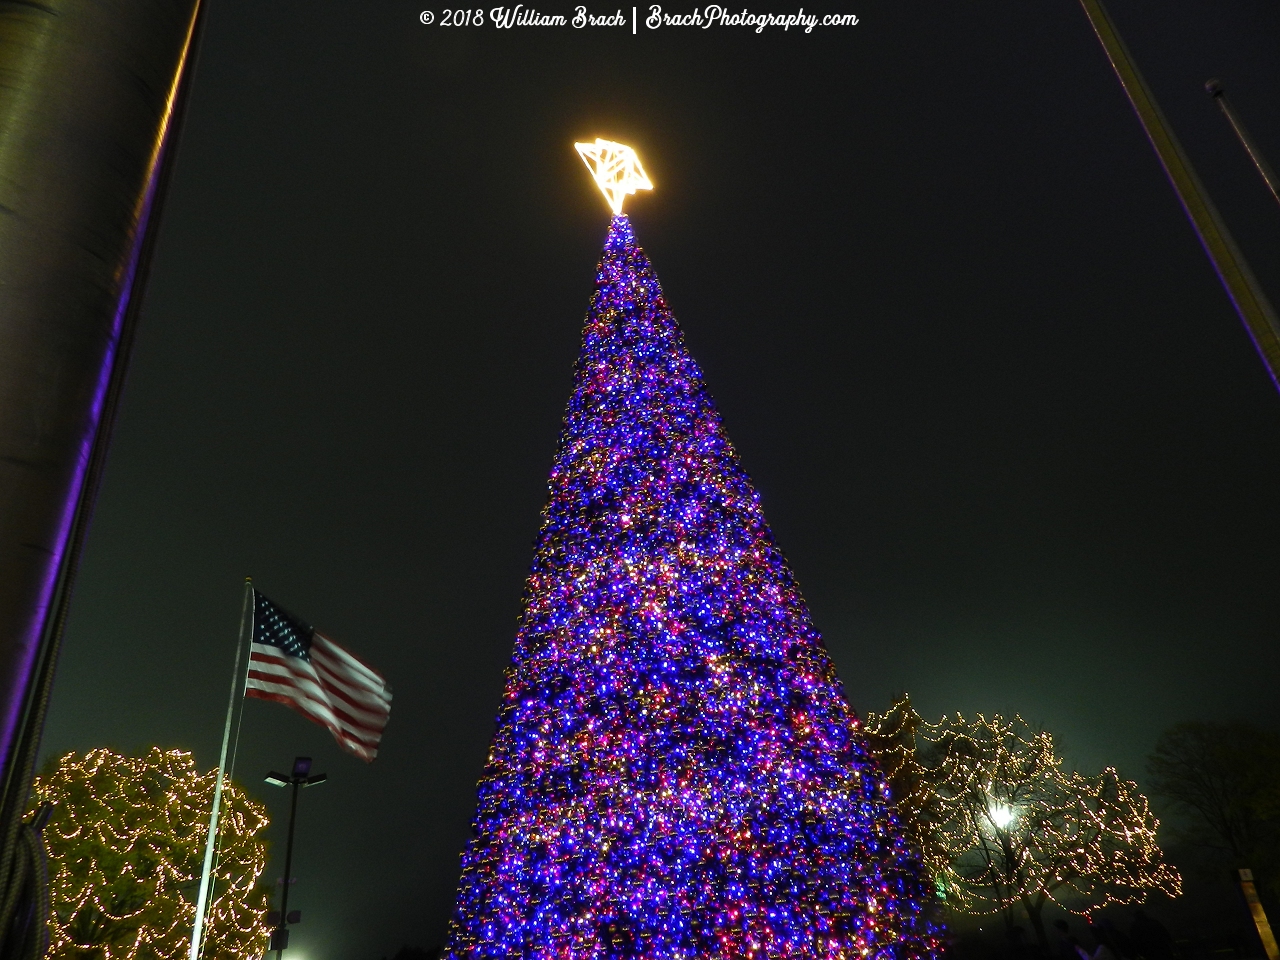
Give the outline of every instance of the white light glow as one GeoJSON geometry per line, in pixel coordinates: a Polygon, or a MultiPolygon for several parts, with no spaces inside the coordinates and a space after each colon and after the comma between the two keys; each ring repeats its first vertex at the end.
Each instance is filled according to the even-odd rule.
{"type": "Polygon", "coordinates": [[[654,189],[652,184],[645,173],[635,152],[630,146],[598,138],[592,143],[575,143],[575,147],[601,190],[615,215],[621,215],[626,196],[634,194],[638,189],[654,189]]]}
{"type": "Polygon", "coordinates": [[[1018,819],[1016,811],[1011,807],[998,803],[992,803],[988,809],[988,817],[993,825],[998,829],[1002,830],[1006,829],[1018,819]]]}

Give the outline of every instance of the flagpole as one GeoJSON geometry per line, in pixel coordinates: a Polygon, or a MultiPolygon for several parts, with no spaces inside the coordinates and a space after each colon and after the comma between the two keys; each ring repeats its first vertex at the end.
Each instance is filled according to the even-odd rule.
{"type": "Polygon", "coordinates": [[[247,626],[249,622],[253,591],[250,578],[246,578],[241,620],[236,650],[230,696],[226,718],[208,831],[189,953],[189,960],[198,960],[201,949],[203,929],[209,892],[226,763],[238,692],[241,685],[240,666],[247,626]]]}
{"type": "Polygon", "coordinates": [[[1105,9],[1102,0],[1079,0],[1166,173],[1222,283],[1246,327],[1267,370],[1276,386],[1280,389],[1280,320],[1206,192],[1105,9]]]}

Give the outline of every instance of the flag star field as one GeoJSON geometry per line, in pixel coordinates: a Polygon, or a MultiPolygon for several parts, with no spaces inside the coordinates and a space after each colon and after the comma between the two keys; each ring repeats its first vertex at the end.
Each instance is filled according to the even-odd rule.
{"type": "Polygon", "coordinates": [[[311,642],[312,628],[299,622],[278,608],[262,594],[254,591],[254,643],[278,647],[290,656],[308,659],[311,642]]]}

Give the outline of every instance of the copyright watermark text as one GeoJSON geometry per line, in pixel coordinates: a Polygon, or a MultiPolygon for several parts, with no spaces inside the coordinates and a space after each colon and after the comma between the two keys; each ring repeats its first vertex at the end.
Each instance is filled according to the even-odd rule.
{"type": "Polygon", "coordinates": [[[745,8],[736,12],[715,3],[684,13],[668,13],[658,4],[649,5],[644,24],[648,29],[658,29],[664,27],[695,27],[705,29],[717,26],[734,27],[748,27],[759,33],[770,27],[780,28],[785,31],[796,28],[808,34],[820,26],[853,26],[859,24],[859,18],[854,14],[807,14],[802,7],[796,13],[754,13],[745,8]]]}
{"type": "Polygon", "coordinates": [[[717,3],[681,11],[668,11],[658,4],[594,11],[581,4],[566,13],[548,13],[519,3],[512,7],[500,6],[489,8],[447,8],[440,11],[423,10],[418,18],[423,25],[437,24],[442,27],[476,27],[491,26],[499,29],[565,27],[576,29],[593,28],[629,28],[634,35],[642,27],[647,30],[686,27],[709,29],[713,27],[745,27],[758,34],[770,28],[808,33],[819,27],[851,27],[860,23],[859,17],[853,13],[822,14],[806,12],[803,7],[792,13],[754,12],[746,8],[736,11],[717,3]]]}

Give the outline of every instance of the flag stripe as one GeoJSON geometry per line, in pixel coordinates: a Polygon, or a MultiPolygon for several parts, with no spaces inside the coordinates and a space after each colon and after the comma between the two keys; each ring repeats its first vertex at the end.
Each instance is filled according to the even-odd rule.
{"type": "Polygon", "coordinates": [[[311,696],[330,703],[335,697],[347,704],[351,711],[360,715],[365,722],[371,724],[383,724],[389,714],[389,706],[379,702],[367,703],[358,702],[349,697],[340,689],[326,682],[313,665],[297,658],[283,658],[273,653],[260,653],[255,650],[251,656],[251,665],[256,664],[261,672],[297,678],[311,696]]]}
{"type": "Polygon", "coordinates": [[[361,675],[353,675],[347,672],[344,664],[339,658],[335,658],[321,645],[317,644],[312,647],[310,654],[312,663],[325,669],[345,686],[353,691],[359,691],[384,701],[390,701],[390,695],[382,681],[368,679],[361,675]]]}
{"type": "Polygon", "coordinates": [[[332,675],[353,690],[365,691],[389,703],[392,694],[384,681],[372,676],[361,674],[353,674],[348,671],[348,664],[343,658],[334,656],[330,644],[314,643],[310,652],[313,663],[324,665],[332,675]]]}
{"type": "Polygon", "coordinates": [[[334,673],[332,668],[317,656],[313,656],[312,664],[317,674],[324,682],[343,694],[353,704],[378,713],[390,713],[389,698],[384,698],[366,689],[354,687],[343,681],[340,675],[334,673]]]}
{"type": "Polygon", "coordinates": [[[323,689],[308,676],[285,672],[275,665],[266,665],[255,659],[251,662],[267,669],[249,669],[250,686],[261,689],[265,685],[276,685],[292,689],[299,698],[314,704],[316,709],[325,712],[335,723],[341,720],[343,724],[373,735],[379,735],[386,717],[357,717],[334,704],[323,689]]]}
{"type": "Polygon", "coordinates": [[[343,662],[348,668],[348,672],[358,675],[362,674],[368,679],[370,686],[386,689],[386,682],[380,673],[346,650],[338,645],[325,635],[318,632],[313,633],[312,640],[313,646],[320,646],[324,652],[343,662]]]}
{"type": "Polygon", "coordinates": [[[248,688],[244,694],[248,697],[277,702],[288,706],[309,720],[327,728],[344,747],[363,759],[371,761],[377,754],[378,740],[367,742],[357,739],[347,732],[330,723],[308,710],[291,695],[254,688],[248,688]]]}
{"type": "Polygon", "coordinates": [[[299,696],[296,688],[290,685],[268,681],[259,680],[246,687],[246,695],[288,703],[300,712],[329,729],[336,735],[340,733],[360,742],[376,746],[380,739],[380,731],[374,729],[364,734],[350,723],[344,724],[339,722],[333,711],[324,703],[305,696],[299,696]]]}
{"type": "MultiPolygon", "coordinates": [[[[372,722],[384,721],[390,712],[389,705],[375,701],[361,700],[352,697],[339,687],[333,686],[327,688],[331,698],[339,700],[349,709],[353,712],[366,717],[372,722]]],[[[327,678],[321,677],[322,682],[327,678]]]]}

